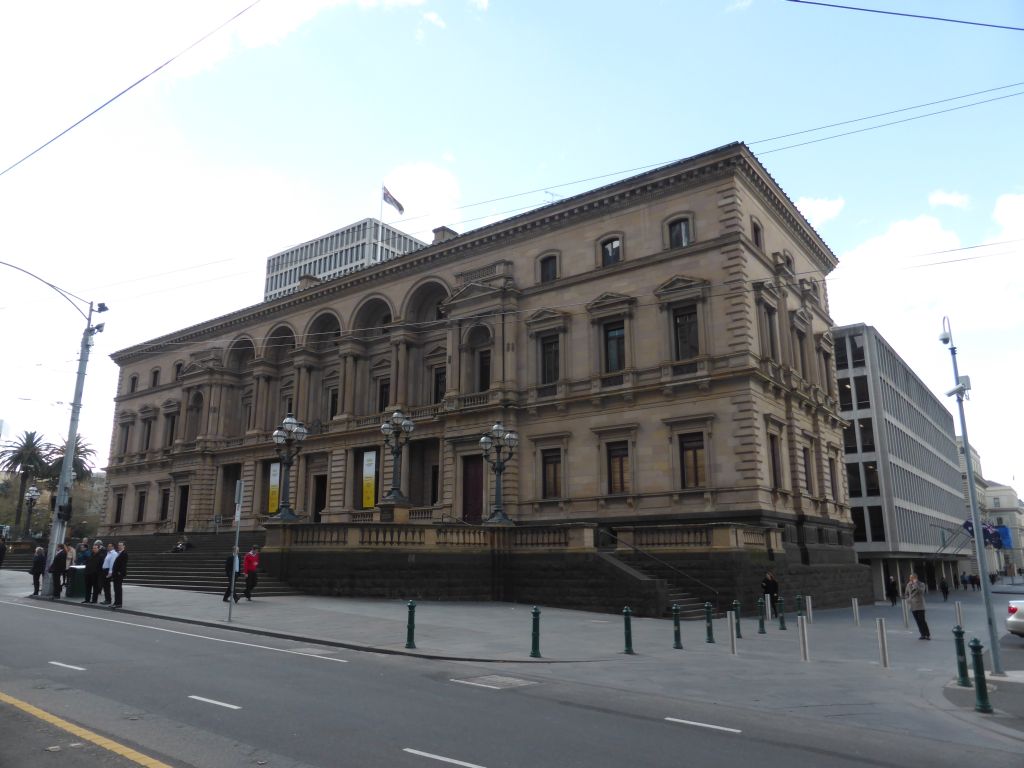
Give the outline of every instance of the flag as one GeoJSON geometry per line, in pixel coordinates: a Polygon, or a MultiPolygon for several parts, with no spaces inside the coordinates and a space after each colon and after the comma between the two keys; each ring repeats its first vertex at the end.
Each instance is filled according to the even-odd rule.
{"type": "Polygon", "coordinates": [[[404,214],[404,208],[388,190],[386,186],[382,186],[383,201],[392,206],[397,210],[399,214],[404,214]]]}

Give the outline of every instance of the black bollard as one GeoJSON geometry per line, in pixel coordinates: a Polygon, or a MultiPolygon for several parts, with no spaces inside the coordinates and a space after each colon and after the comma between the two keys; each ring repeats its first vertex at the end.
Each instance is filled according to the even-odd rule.
{"type": "Polygon", "coordinates": [[[732,605],[735,616],[735,635],[737,639],[742,639],[740,623],[740,603],[738,600],[734,600],[732,605]]]}
{"type": "Polygon", "coordinates": [[[680,615],[680,610],[678,604],[672,604],[672,612],[674,632],[674,640],[673,649],[684,649],[681,640],[680,615]]]}
{"type": "Polygon", "coordinates": [[[779,629],[783,631],[787,630],[784,613],[784,599],[780,593],[776,599],[776,608],[779,620],[779,629]]]}
{"type": "Polygon", "coordinates": [[[713,624],[713,608],[711,602],[705,602],[704,606],[706,627],[706,643],[714,643],[713,624]]]}
{"type": "Polygon", "coordinates": [[[634,651],[632,645],[631,620],[631,609],[627,606],[623,608],[624,623],[625,645],[624,653],[628,655],[634,655],[634,651]]]}
{"type": "Polygon", "coordinates": [[[765,615],[766,603],[764,597],[758,599],[758,634],[766,634],[765,625],[765,615]]]}
{"type": "Polygon", "coordinates": [[[971,683],[969,679],[964,638],[964,631],[958,624],[952,629],[955,639],[955,646],[957,662],[958,685],[964,687],[970,687],[971,683]]]}
{"type": "Polygon", "coordinates": [[[532,610],[532,640],[530,658],[541,658],[539,647],[540,627],[540,609],[535,605],[532,610]]]}
{"type": "Polygon", "coordinates": [[[983,646],[981,642],[975,637],[969,644],[972,655],[974,670],[974,678],[976,698],[975,711],[983,713],[992,713],[993,709],[989,701],[987,687],[985,679],[984,663],[982,654],[983,646]]]}
{"type": "Polygon", "coordinates": [[[408,649],[414,649],[416,648],[414,640],[415,628],[415,611],[416,605],[414,601],[410,600],[407,605],[408,609],[407,634],[407,639],[405,647],[408,649]]]}

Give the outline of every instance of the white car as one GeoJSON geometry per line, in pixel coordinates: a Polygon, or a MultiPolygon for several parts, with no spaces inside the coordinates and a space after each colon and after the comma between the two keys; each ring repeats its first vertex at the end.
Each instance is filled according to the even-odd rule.
{"type": "Polygon", "coordinates": [[[1008,602],[1008,616],[1006,622],[1007,631],[1017,636],[1024,637],[1024,600],[1014,600],[1008,602]]]}

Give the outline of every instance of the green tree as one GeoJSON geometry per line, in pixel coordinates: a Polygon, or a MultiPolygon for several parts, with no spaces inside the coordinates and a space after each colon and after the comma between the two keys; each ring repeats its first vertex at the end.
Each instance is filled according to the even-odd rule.
{"type": "MultiPolygon", "coordinates": [[[[93,460],[96,454],[95,450],[84,441],[81,434],[77,435],[73,458],[72,473],[73,471],[72,484],[90,479],[94,469],[93,460]]],[[[54,490],[57,486],[67,447],[67,441],[61,446],[50,446],[47,476],[51,480],[54,490]]]]}
{"type": "Polygon", "coordinates": [[[0,469],[19,476],[19,487],[16,501],[15,530],[19,528],[23,507],[25,490],[33,477],[47,476],[50,458],[53,448],[43,441],[43,436],[33,431],[26,431],[16,440],[7,443],[0,450],[0,469]]]}

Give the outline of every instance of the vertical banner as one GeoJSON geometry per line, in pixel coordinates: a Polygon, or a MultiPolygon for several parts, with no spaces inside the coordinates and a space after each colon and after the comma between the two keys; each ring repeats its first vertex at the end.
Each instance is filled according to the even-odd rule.
{"type": "Polygon", "coordinates": [[[279,510],[280,481],[281,467],[280,463],[274,463],[270,464],[269,471],[268,498],[268,515],[275,515],[279,510]]]}
{"type": "Polygon", "coordinates": [[[362,480],[362,502],[363,508],[368,509],[375,506],[376,496],[375,480],[377,455],[375,451],[365,451],[363,455],[362,480]]]}

